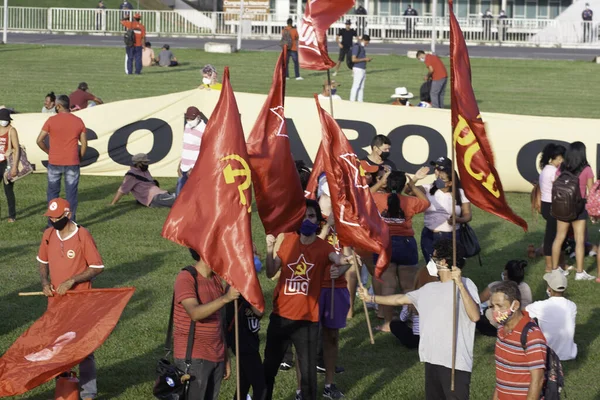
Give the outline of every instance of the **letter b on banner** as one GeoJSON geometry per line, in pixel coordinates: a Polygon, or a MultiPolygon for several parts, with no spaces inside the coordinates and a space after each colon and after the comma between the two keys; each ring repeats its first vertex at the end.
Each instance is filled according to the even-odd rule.
{"type": "MultiPolygon", "coordinates": [[[[143,139],[153,141],[151,150],[147,154],[152,163],[156,163],[166,157],[169,153],[171,149],[173,140],[173,133],[170,124],[160,119],[151,118],[146,120],[133,123],[118,129],[111,137],[108,144],[109,155],[112,160],[123,165],[131,165],[131,159],[133,154],[129,153],[127,148],[129,137],[135,132],[139,130],[144,130],[148,131],[152,134],[152,138],[143,139]]],[[[134,151],[134,154],[138,152],[134,151]]]]}

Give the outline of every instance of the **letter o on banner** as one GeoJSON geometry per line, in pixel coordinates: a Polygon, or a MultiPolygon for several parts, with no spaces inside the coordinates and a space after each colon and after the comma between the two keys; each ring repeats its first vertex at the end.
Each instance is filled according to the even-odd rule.
{"type": "Polygon", "coordinates": [[[127,149],[128,139],[135,131],[142,130],[146,130],[151,132],[153,136],[153,144],[151,150],[147,154],[152,163],[156,163],[166,157],[171,150],[173,139],[173,133],[169,124],[161,119],[152,118],[145,120],[136,122],[123,127],[114,132],[109,141],[108,146],[108,153],[110,158],[118,164],[130,166],[132,156],[127,149]]]}
{"type": "Polygon", "coordinates": [[[539,173],[537,168],[539,155],[547,144],[552,143],[563,146],[568,149],[569,145],[569,142],[559,140],[541,139],[539,140],[535,140],[524,145],[519,151],[517,157],[517,168],[520,175],[529,182],[536,184],[539,178],[539,173]]]}
{"type": "Polygon", "coordinates": [[[446,156],[448,151],[446,142],[441,134],[436,130],[426,126],[418,125],[403,125],[392,130],[388,135],[392,143],[391,155],[390,159],[395,163],[398,169],[410,173],[414,173],[424,165],[428,165],[429,161],[442,156],[446,156]],[[428,149],[427,156],[422,164],[414,164],[407,161],[403,154],[403,145],[405,140],[411,136],[419,136],[426,140],[428,144],[428,149]]]}

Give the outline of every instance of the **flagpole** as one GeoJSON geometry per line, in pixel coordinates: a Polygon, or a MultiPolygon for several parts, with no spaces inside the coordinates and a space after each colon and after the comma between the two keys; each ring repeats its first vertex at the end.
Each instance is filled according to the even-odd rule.
{"type": "MultiPolygon", "coordinates": [[[[457,179],[455,169],[456,151],[454,141],[454,133],[451,121],[451,125],[450,140],[451,146],[452,186],[452,243],[453,253],[452,255],[453,267],[457,266],[457,253],[456,230],[456,195],[457,179]]],[[[456,359],[457,337],[457,320],[458,316],[457,307],[457,285],[455,281],[453,281],[453,315],[452,338],[452,357],[451,380],[451,391],[454,391],[455,387],[455,369],[456,359]]],[[[450,44],[450,54],[451,72],[452,85],[454,78],[452,64],[454,60],[452,58],[452,50],[453,46],[452,37],[452,32],[450,32],[451,43],[450,44]]],[[[453,1],[449,0],[449,4],[451,15],[453,14],[452,6],[453,1]]]]}
{"type": "MultiPolygon", "coordinates": [[[[374,340],[370,319],[370,314],[369,316],[367,305],[365,301],[363,301],[363,306],[369,333],[370,341],[371,344],[374,345],[374,340]]],[[[354,264],[354,265],[358,279],[358,283],[361,289],[365,289],[360,278],[360,272],[358,268],[358,258],[355,250],[353,250],[354,264]]]]}
{"type": "Polygon", "coordinates": [[[237,47],[236,51],[241,51],[242,45],[242,22],[244,10],[244,0],[240,0],[240,7],[239,22],[237,40],[237,47]]]}
{"type": "Polygon", "coordinates": [[[241,396],[240,373],[240,359],[239,336],[238,313],[238,301],[237,298],[234,302],[234,310],[235,332],[235,338],[236,360],[236,386],[237,400],[241,400],[241,396]]]}
{"type": "Polygon", "coordinates": [[[330,91],[329,95],[330,103],[330,113],[333,119],[334,116],[333,107],[333,97],[331,90],[332,90],[331,81],[330,71],[328,68],[327,73],[327,78],[328,86],[330,91]]]}
{"type": "Polygon", "coordinates": [[[43,296],[44,294],[45,293],[41,291],[39,292],[20,292],[19,291],[18,296],[43,296]]]}

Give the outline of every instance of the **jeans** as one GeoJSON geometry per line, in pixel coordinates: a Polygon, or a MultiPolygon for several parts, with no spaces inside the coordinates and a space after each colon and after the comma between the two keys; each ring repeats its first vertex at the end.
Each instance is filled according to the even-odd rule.
{"type": "Polygon", "coordinates": [[[319,331],[317,322],[289,320],[273,313],[270,317],[267,333],[264,362],[265,379],[267,387],[265,400],[272,400],[276,376],[289,344],[293,343],[295,347],[301,374],[301,391],[303,400],[317,400],[317,344],[319,331]]]}
{"type": "Polygon", "coordinates": [[[430,94],[432,106],[434,108],[444,108],[444,102],[445,90],[447,82],[447,78],[443,78],[438,80],[433,80],[431,83],[431,87],[430,94]]]}
{"type": "Polygon", "coordinates": [[[70,219],[75,222],[78,202],[78,188],[80,173],[80,165],[66,166],[61,166],[48,164],[47,170],[48,172],[47,177],[48,181],[47,194],[47,200],[48,204],[52,199],[59,197],[61,188],[61,179],[64,174],[66,198],[70,205],[71,214],[72,214],[70,219]]]}
{"type": "Polygon", "coordinates": [[[353,84],[351,90],[350,101],[354,101],[363,102],[364,87],[366,79],[366,69],[358,68],[354,67],[353,70],[353,84]]]}
{"type": "MultiPolygon", "coordinates": [[[[14,182],[9,182],[8,184],[4,183],[4,190],[7,201],[8,209],[8,218],[12,219],[16,219],[16,205],[14,191],[14,182]]],[[[7,160],[0,162],[0,179],[4,180],[3,179],[4,174],[8,165],[7,160]]]]}
{"type": "Polygon", "coordinates": [[[188,179],[188,175],[189,173],[187,170],[186,172],[182,172],[182,176],[178,178],[175,195],[178,196],[186,183],[188,179]]]}
{"type": "MultiPolygon", "coordinates": [[[[191,379],[187,398],[191,400],[218,400],[220,388],[225,369],[225,362],[216,362],[200,359],[193,359],[188,373],[191,375],[191,379]]],[[[185,359],[175,359],[175,365],[184,372],[186,369],[185,359]]]]}
{"type": "Polygon", "coordinates": [[[126,47],[126,53],[125,66],[126,74],[133,74],[133,62],[135,61],[135,74],[141,74],[142,68],[142,46],[135,46],[133,47],[126,47]]]}
{"type": "MultiPolygon", "coordinates": [[[[434,250],[434,246],[437,241],[441,239],[452,239],[452,232],[434,232],[429,229],[424,227],[421,234],[421,247],[422,253],[426,263],[428,263],[432,254],[434,250]]],[[[458,243],[459,233],[458,235],[458,228],[456,234],[458,243]]]]}
{"type": "Polygon", "coordinates": [[[150,204],[150,207],[162,207],[171,208],[173,205],[176,198],[176,195],[171,193],[162,193],[154,196],[150,204]]]}
{"type": "Polygon", "coordinates": [[[97,378],[95,359],[93,352],[83,360],[79,365],[80,394],[82,399],[91,398],[96,398],[97,394],[97,385],[96,376],[97,378]]]}
{"type": "Polygon", "coordinates": [[[297,79],[300,75],[299,69],[298,52],[296,51],[291,51],[291,50],[287,52],[286,71],[286,78],[289,77],[289,64],[290,56],[292,59],[294,64],[294,68],[295,76],[297,79]]]}

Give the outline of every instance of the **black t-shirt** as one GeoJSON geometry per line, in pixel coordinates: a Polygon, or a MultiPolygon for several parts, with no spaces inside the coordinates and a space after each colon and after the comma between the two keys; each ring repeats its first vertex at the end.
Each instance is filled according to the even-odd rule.
{"type": "Polygon", "coordinates": [[[342,40],[341,41],[343,47],[347,49],[351,48],[353,44],[353,38],[357,36],[357,33],[355,29],[352,29],[348,30],[344,28],[345,29],[340,29],[338,36],[341,36],[342,40]]]}
{"type": "Polygon", "coordinates": [[[397,169],[397,168],[394,162],[388,159],[383,161],[383,163],[381,164],[377,164],[367,157],[366,157],[362,159],[365,160],[371,165],[378,166],[380,166],[387,165],[391,167],[392,171],[396,171],[397,169]]]}
{"type": "MultiPolygon", "coordinates": [[[[244,299],[241,296],[238,301],[238,306],[239,340],[241,353],[259,351],[259,342],[260,320],[253,312],[249,303],[244,299]]],[[[235,345],[235,327],[233,322],[235,314],[234,306],[235,302],[229,302],[226,307],[226,337],[228,346],[233,349],[235,345]]]]}

